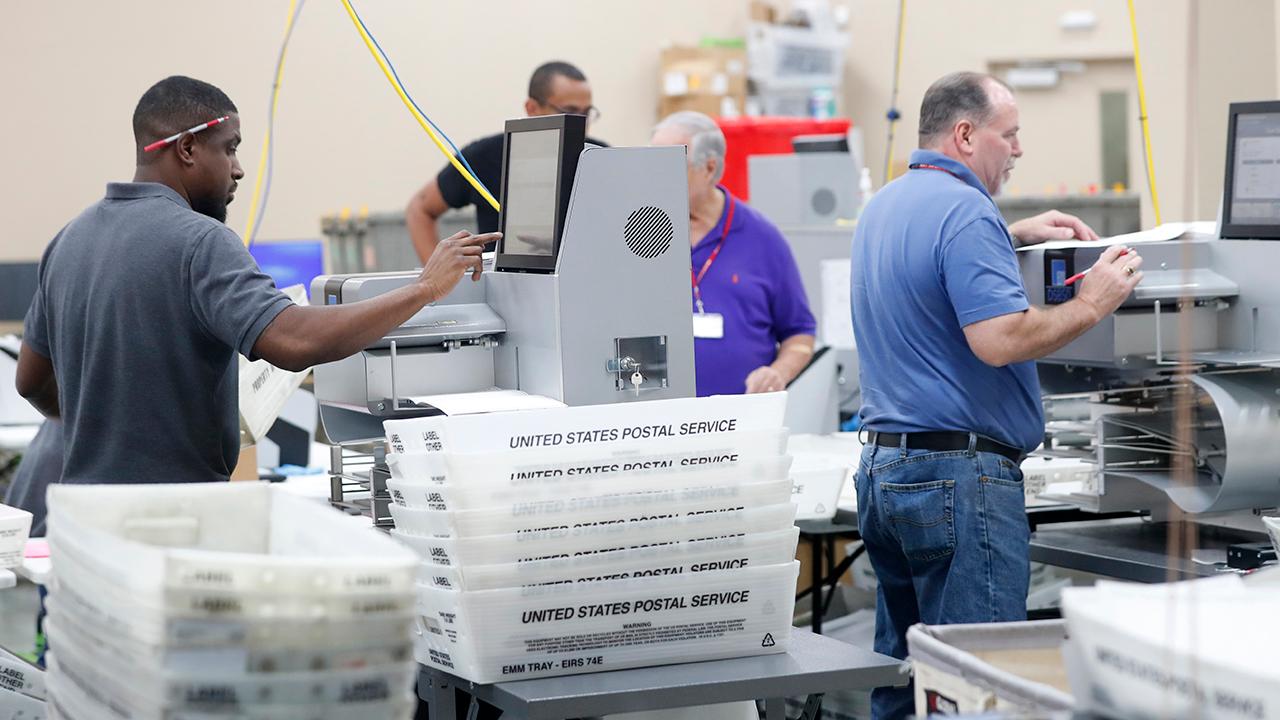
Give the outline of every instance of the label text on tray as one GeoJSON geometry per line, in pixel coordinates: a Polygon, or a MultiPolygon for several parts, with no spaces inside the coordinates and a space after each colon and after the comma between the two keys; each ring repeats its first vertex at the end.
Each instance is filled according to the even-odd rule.
{"type": "Polygon", "coordinates": [[[521,623],[526,624],[615,616],[737,604],[749,602],[750,590],[734,590],[724,592],[699,594],[691,596],[669,596],[608,603],[533,609],[521,611],[521,623]]]}
{"type": "Polygon", "coordinates": [[[685,436],[731,432],[736,430],[737,418],[721,418],[716,420],[693,421],[677,424],[659,424],[571,431],[564,433],[545,433],[525,435],[514,435],[509,438],[509,447],[514,449],[568,445],[577,445],[624,440],[653,439],[667,437],[685,436]]]}

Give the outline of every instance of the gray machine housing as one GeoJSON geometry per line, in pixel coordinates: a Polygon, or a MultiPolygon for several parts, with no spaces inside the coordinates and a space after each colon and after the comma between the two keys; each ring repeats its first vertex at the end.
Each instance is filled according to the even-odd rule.
{"type": "Polygon", "coordinates": [[[833,225],[842,220],[851,221],[857,217],[860,204],[858,181],[859,167],[849,152],[807,152],[795,154],[755,155],[748,157],[751,203],[779,226],[822,226],[833,225]]]}
{"type": "MultiPolygon", "coordinates": [[[[829,260],[849,261],[854,231],[850,221],[856,217],[860,208],[858,178],[861,165],[855,152],[798,152],[794,154],[756,155],[748,157],[751,205],[777,226],[792,250],[811,309],[821,330],[826,313],[843,312],[846,308],[825,308],[822,288],[822,262],[829,260]]],[[[789,389],[788,426],[795,432],[827,433],[837,430],[840,413],[857,414],[858,364],[856,349],[849,347],[832,347],[825,362],[821,356],[789,389]]]]}
{"type": "MultiPolygon", "coordinates": [[[[1219,322],[1236,307],[1229,302],[1240,294],[1240,284],[1220,272],[1239,248],[1221,245],[1214,239],[1201,237],[1182,242],[1143,243],[1134,247],[1143,257],[1144,280],[1118,310],[1068,345],[1042,360],[1048,362],[1124,367],[1154,367],[1188,342],[1192,351],[1212,353],[1222,347],[1241,347],[1236,338],[1220,337],[1219,322]],[[1181,304],[1192,314],[1191,335],[1183,339],[1180,334],[1178,311],[1181,304]]],[[[1075,287],[1054,287],[1049,268],[1055,259],[1065,264],[1069,276],[1091,267],[1106,248],[1083,246],[1048,250],[1029,249],[1019,252],[1020,267],[1030,302],[1034,305],[1052,305],[1073,298],[1075,287]]]]}
{"type": "MultiPolygon", "coordinates": [[[[1280,504],[1280,446],[1265,439],[1280,431],[1280,371],[1280,289],[1272,276],[1280,258],[1280,243],[1254,240],[1223,240],[1207,235],[1188,235],[1178,240],[1134,245],[1143,258],[1144,280],[1115,314],[1038,363],[1048,419],[1046,446],[1052,454],[1079,454],[1096,464],[1096,477],[1084,488],[1060,498],[1098,512],[1141,510],[1163,517],[1174,504],[1204,522],[1258,530],[1257,511],[1280,504]],[[1192,423],[1185,440],[1178,432],[1179,392],[1190,398],[1192,423]],[[1192,477],[1177,477],[1175,458],[1190,458],[1192,477]],[[1184,375],[1180,352],[1187,349],[1191,376],[1184,375]],[[1189,322],[1180,323],[1180,309],[1190,315],[1189,322]]],[[[1104,248],[1083,246],[1058,250],[1028,249],[1019,253],[1025,287],[1033,304],[1069,298],[1046,280],[1053,257],[1070,259],[1069,275],[1092,266],[1104,248]]]]}
{"type": "MultiPolygon", "coordinates": [[[[424,308],[402,326],[351,358],[315,367],[315,384],[325,430],[333,443],[380,438],[383,419],[438,414],[440,410],[411,398],[506,388],[546,396],[573,406],[694,396],[693,334],[689,309],[687,173],[684,149],[679,147],[609,148],[588,147],[580,156],[555,269],[552,273],[501,271],[488,266],[478,283],[465,278],[449,296],[424,308]]],[[[312,283],[312,298],[331,304],[364,300],[416,281],[419,271],[318,277],[312,283]]]]}

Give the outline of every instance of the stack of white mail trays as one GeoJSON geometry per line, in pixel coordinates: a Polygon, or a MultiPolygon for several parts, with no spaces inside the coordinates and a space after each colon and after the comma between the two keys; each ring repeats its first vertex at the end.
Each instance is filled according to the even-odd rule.
{"type": "Polygon", "coordinates": [[[386,422],[394,536],[420,555],[415,656],[421,662],[478,683],[781,652],[786,649],[794,604],[796,531],[783,415],[786,395],[781,394],[685,399],[386,422]]]}
{"type": "Polygon", "coordinates": [[[399,544],[325,505],[260,482],[174,485],[54,486],[49,492],[49,538],[54,577],[47,603],[49,709],[51,716],[81,720],[239,717],[260,720],[410,719],[414,712],[412,638],[416,558],[399,544]]]}

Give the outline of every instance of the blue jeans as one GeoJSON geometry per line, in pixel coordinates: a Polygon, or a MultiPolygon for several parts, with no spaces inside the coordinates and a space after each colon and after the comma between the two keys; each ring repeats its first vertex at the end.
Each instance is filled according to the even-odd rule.
{"type": "MultiPolygon", "coordinates": [[[[1029,529],[1025,512],[1023,477],[1018,465],[1002,455],[968,450],[937,452],[866,444],[856,477],[860,532],[878,581],[875,651],[901,659],[907,658],[906,630],[915,623],[947,624],[1025,620],[1029,573],[1029,529]]],[[[874,720],[897,720],[913,713],[913,688],[877,688],[871,696],[874,720]]],[[[971,434],[971,449],[977,437],[971,434]]]]}

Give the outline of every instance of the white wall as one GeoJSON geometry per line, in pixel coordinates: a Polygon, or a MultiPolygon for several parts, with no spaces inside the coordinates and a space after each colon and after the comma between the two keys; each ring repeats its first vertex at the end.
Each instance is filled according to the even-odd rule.
{"type": "MultiPolygon", "coordinates": [[[[143,0],[117,2],[9,2],[0,27],[0,56],[6,101],[0,124],[10,164],[0,181],[5,230],[0,233],[0,261],[36,258],[52,235],[81,209],[101,196],[105,181],[130,178],[133,164],[130,118],[135,101],[150,84],[167,74],[185,73],[220,85],[239,104],[246,136],[240,157],[249,175],[230,211],[229,225],[243,231],[287,1],[228,0],[214,4],[143,0]]],[[[643,4],[618,0],[470,1],[359,0],[357,5],[423,108],[460,143],[499,130],[504,119],[521,114],[528,74],[540,62],[557,57],[579,64],[591,78],[603,117],[592,133],[616,144],[642,144],[656,118],[658,55],[664,45],[693,43],[703,36],[741,36],[747,23],[747,0],[649,0],[643,4]]],[[[386,210],[401,208],[411,192],[442,165],[443,159],[395,97],[356,35],[338,0],[309,0],[295,31],[278,109],[273,194],[260,236],[266,241],[318,237],[318,216],[347,206],[386,210]]],[[[1276,97],[1277,0],[1137,0],[1159,186],[1166,219],[1212,215],[1221,178],[1222,129],[1228,100],[1276,97]],[[1200,44],[1196,111],[1188,111],[1187,38],[1192,27],[1200,44]],[[1188,171],[1199,180],[1186,192],[1188,171]]],[[[897,148],[899,161],[914,147],[917,108],[926,85],[944,73],[1027,59],[1087,59],[1122,67],[1131,54],[1128,18],[1123,0],[909,0],[897,148]],[[1093,30],[1070,32],[1057,27],[1062,12],[1091,9],[1100,20],[1093,30]]],[[[845,0],[853,15],[843,107],[866,132],[868,155],[877,184],[883,174],[885,129],[898,3],[891,0],[845,0]]],[[[1057,103],[1053,92],[1025,99],[1026,153],[1011,187],[1029,193],[1096,175],[1097,151],[1075,137],[1083,124],[1097,125],[1096,109],[1078,107],[1076,89],[1064,82],[1057,103]]],[[[1142,189],[1140,157],[1134,155],[1130,180],[1142,189]]]]}
{"type": "MultiPolygon", "coordinates": [[[[1276,98],[1277,92],[1276,20],[1275,0],[1139,0],[1135,2],[1158,192],[1164,221],[1213,217],[1221,190],[1226,104],[1232,100],[1276,98]],[[1193,36],[1199,49],[1196,69],[1187,68],[1188,47],[1193,36]],[[1187,109],[1191,77],[1198,81],[1195,111],[1187,109]],[[1192,193],[1184,191],[1188,174],[1197,179],[1192,193]]],[[[1131,63],[1133,48],[1127,5],[1123,0],[969,0],[961,4],[944,0],[908,0],[902,78],[898,107],[904,118],[898,125],[895,156],[900,162],[914,145],[920,99],[930,82],[953,70],[988,71],[995,65],[1025,60],[1080,60],[1131,63]],[[1091,10],[1099,20],[1091,30],[1064,30],[1057,21],[1070,10],[1091,10]]],[[[1096,146],[1081,138],[1081,125],[1096,126],[1098,113],[1068,81],[1053,91],[1022,91],[1025,155],[1008,187],[1010,192],[1038,193],[1064,183],[1075,192],[1081,179],[1095,173],[1096,146]]],[[[884,117],[890,97],[897,3],[880,0],[853,0],[854,37],[845,92],[849,110],[866,131],[868,153],[877,183],[884,176],[886,121],[884,117]]],[[[1136,92],[1131,102],[1130,186],[1143,193],[1144,225],[1154,221],[1142,163],[1136,92]]]]}
{"type": "MultiPolygon", "coordinates": [[[[253,170],[257,164],[273,70],[288,3],[283,0],[226,0],[216,3],[66,0],[59,2],[6,3],[6,18],[0,25],[0,67],[4,68],[5,111],[0,113],[0,136],[8,141],[9,170],[0,180],[6,229],[0,236],[0,261],[36,258],[52,235],[76,213],[101,196],[105,181],[130,178],[134,169],[130,117],[139,95],[153,82],[169,74],[187,74],[219,85],[240,108],[245,137],[240,157],[248,175],[227,220],[238,233],[244,229],[253,170]]],[[[656,117],[658,54],[665,44],[694,43],[703,35],[741,35],[745,27],[745,4],[731,0],[621,2],[488,0],[469,2],[357,0],[356,5],[419,103],[458,144],[500,130],[505,118],[521,116],[531,69],[551,58],[577,63],[591,79],[603,118],[592,132],[613,143],[643,144],[656,117]]],[[[277,116],[273,191],[260,236],[265,240],[319,236],[319,216],[345,206],[396,209],[445,162],[382,77],[337,0],[311,0],[304,7],[290,47],[277,116]]]]}

